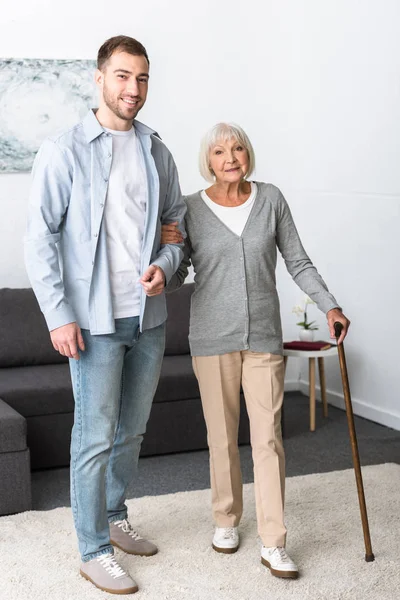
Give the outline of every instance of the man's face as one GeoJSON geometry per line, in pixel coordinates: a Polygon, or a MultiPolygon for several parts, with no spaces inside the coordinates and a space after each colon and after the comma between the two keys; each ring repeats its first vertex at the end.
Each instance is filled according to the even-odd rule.
{"type": "Polygon", "coordinates": [[[125,121],[133,120],[146,101],[148,88],[149,70],[149,66],[144,56],[136,56],[123,52],[116,51],[104,66],[102,71],[97,70],[96,75],[96,82],[100,89],[102,95],[102,99],[107,108],[117,117],[125,121]]]}

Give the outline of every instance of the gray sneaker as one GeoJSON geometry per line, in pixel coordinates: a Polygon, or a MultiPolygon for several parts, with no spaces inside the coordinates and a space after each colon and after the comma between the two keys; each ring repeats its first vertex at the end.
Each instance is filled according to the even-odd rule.
{"type": "Polygon", "coordinates": [[[134,580],[126,573],[116,560],[113,554],[109,553],[100,556],[86,562],[81,562],[80,574],[86,579],[92,583],[98,588],[109,593],[116,594],[132,594],[138,591],[138,587],[134,580]]]}
{"type": "Polygon", "coordinates": [[[151,556],[157,553],[158,549],[154,544],[143,538],[132,527],[128,520],[125,519],[120,521],[115,521],[110,523],[110,540],[112,545],[117,547],[129,554],[144,556],[151,556]]]}

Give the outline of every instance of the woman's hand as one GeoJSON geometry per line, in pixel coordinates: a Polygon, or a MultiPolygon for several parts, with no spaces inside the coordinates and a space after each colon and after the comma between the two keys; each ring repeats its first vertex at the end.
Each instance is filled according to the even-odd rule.
{"type": "Polygon", "coordinates": [[[331,337],[335,339],[335,335],[334,322],[340,322],[343,326],[343,328],[340,336],[338,340],[338,344],[341,344],[346,336],[350,325],[350,322],[342,312],[340,309],[336,308],[327,312],[326,317],[327,315],[328,324],[330,331],[331,337]]]}
{"type": "Polygon", "coordinates": [[[173,223],[162,225],[161,232],[161,244],[179,244],[183,242],[183,237],[178,227],[178,222],[173,222],[173,223]]]}

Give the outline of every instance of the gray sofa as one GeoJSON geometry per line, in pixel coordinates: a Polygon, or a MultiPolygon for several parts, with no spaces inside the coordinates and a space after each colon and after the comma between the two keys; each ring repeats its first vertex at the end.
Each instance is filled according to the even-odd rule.
{"type": "MultiPolygon", "coordinates": [[[[5,289],[0,289],[0,515],[31,509],[30,482],[30,469],[38,469],[67,466],[69,462],[70,435],[73,422],[74,403],[67,360],[52,349],[46,324],[31,289],[5,289]]],[[[155,397],[149,422],[142,446],[141,456],[202,449],[207,447],[206,432],[197,382],[192,370],[188,339],[190,300],[194,284],[186,284],[177,292],[167,295],[168,315],[165,353],[159,385],[155,397]]],[[[241,421],[239,431],[239,443],[249,443],[249,427],[247,415],[242,398],[241,421]]]]}

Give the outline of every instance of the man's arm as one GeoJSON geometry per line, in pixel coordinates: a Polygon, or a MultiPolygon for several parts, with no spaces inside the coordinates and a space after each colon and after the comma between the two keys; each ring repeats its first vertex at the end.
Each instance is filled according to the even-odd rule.
{"type": "MultiPolygon", "coordinates": [[[[182,197],[177,170],[172,156],[169,153],[168,160],[168,189],[163,211],[162,216],[162,224],[166,224],[174,222],[178,222],[178,226],[184,238],[186,236],[184,222],[184,218],[186,211],[186,205],[182,197]]],[[[165,275],[165,284],[168,284],[171,278],[178,268],[183,257],[183,250],[184,242],[180,243],[162,245],[152,265],[160,267],[165,275]]]]}
{"type": "Polygon", "coordinates": [[[72,183],[72,169],[67,158],[57,144],[50,140],[45,140],[36,157],[33,169],[33,176],[29,200],[27,231],[24,240],[25,266],[33,289],[50,331],[77,320],[65,296],[64,287],[61,275],[57,245],[60,239],[60,228],[68,207],[72,183]]]}

